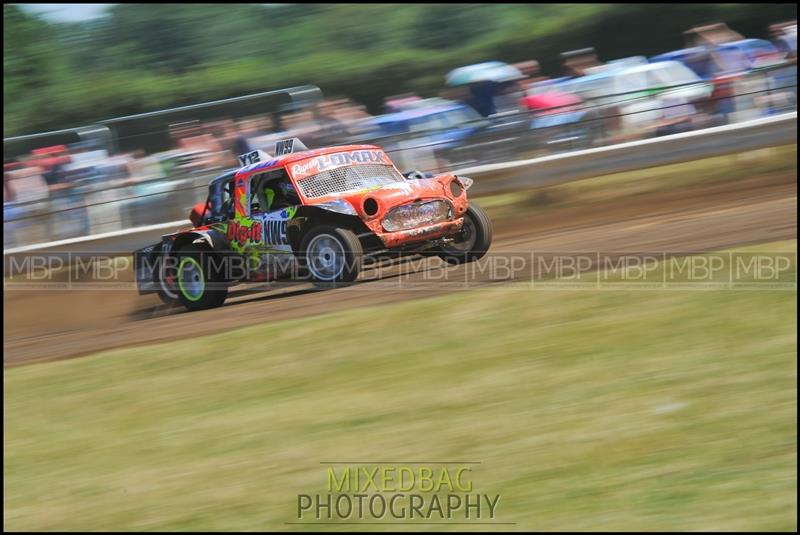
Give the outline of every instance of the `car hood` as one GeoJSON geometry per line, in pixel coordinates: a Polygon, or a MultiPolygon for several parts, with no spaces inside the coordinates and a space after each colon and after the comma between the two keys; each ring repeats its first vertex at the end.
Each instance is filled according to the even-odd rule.
{"type": "Polygon", "coordinates": [[[305,204],[314,205],[342,199],[348,202],[358,211],[366,198],[375,198],[383,207],[388,208],[414,201],[418,199],[447,197],[447,187],[452,175],[446,174],[427,179],[408,180],[378,187],[349,192],[332,194],[310,200],[305,204]]]}

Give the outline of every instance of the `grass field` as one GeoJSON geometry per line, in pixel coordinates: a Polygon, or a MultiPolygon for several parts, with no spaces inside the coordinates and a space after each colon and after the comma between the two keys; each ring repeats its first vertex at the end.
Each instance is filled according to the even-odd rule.
{"type": "MultiPolygon", "coordinates": [[[[571,206],[578,206],[611,199],[630,198],[661,192],[672,192],[688,186],[707,186],[717,183],[744,180],[759,176],[796,179],[797,171],[797,145],[787,145],[683,162],[605,175],[517,192],[486,196],[478,198],[481,205],[488,210],[493,219],[508,217],[517,211],[534,208],[539,212],[571,206]]],[[[494,179],[503,178],[501,173],[494,179]]]]}
{"type": "MultiPolygon", "coordinates": [[[[530,290],[529,286],[509,284],[438,297],[257,326],[193,340],[111,351],[85,358],[4,370],[4,526],[6,530],[211,530],[360,529],[356,526],[294,526],[297,496],[325,491],[324,461],[388,460],[477,461],[472,477],[476,492],[501,493],[497,521],[514,523],[497,529],[569,530],[797,530],[797,290],[530,290]]],[[[747,248],[752,251],[796,251],[795,241],[747,248]]],[[[444,526],[436,528],[470,530],[472,526],[444,526]]]]}

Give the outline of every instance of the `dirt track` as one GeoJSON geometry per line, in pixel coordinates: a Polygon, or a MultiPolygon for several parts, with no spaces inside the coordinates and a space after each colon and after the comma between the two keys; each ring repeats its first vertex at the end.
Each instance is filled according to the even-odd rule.
{"type": "MultiPolygon", "coordinates": [[[[447,269],[447,283],[442,283],[443,263],[434,258],[416,264],[414,273],[406,273],[410,266],[397,266],[383,271],[381,279],[361,282],[350,287],[316,292],[310,284],[284,284],[270,291],[234,290],[223,308],[193,313],[166,310],[155,296],[140,297],[133,290],[102,290],[42,291],[5,289],[4,364],[8,365],[79,356],[109,348],[150,343],[217,332],[276,319],[302,317],[349,308],[419,298],[463,289],[467,274],[464,268],[447,269]]],[[[632,196],[596,203],[546,210],[537,209],[497,221],[492,253],[569,252],[654,252],[679,253],[714,250],[739,245],[797,238],[796,176],[782,175],[680,189],[675,192],[632,196]]],[[[483,273],[473,280],[477,284],[495,281],[491,274],[483,273]]]]}

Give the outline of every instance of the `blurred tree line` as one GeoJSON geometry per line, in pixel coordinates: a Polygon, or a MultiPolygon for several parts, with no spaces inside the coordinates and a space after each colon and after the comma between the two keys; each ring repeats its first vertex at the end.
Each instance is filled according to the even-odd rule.
{"type": "Polygon", "coordinates": [[[577,5],[427,4],[408,5],[374,4],[329,5],[311,4],[114,4],[103,18],[77,23],[50,23],[11,4],[4,4],[4,136],[82,125],[101,119],[309,83],[320,86],[326,95],[349,96],[379,113],[384,96],[412,91],[426,97],[437,94],[449,69],[486,60],[518,61],[537,58],[545,75],[560,75],[559,52],[593,46],[601,59],[653,54],[684,47],[682,32],[699,24],[721,21],[748,37],[765,37],[769,23],[796,18],[797,4],[627,4],[577,5]]]}

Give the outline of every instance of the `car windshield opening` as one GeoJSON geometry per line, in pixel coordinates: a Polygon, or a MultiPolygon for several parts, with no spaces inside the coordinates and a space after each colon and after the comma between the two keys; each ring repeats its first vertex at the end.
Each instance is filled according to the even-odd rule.
{"type": "Polygon", "coordinates": [[[392,166],[376,164],[345,166],[323,171],[298,181],[298,186],[306,198],[314,198],[335,193],[343,193],[375,188],[405,181],[404,177],[392,166]]]}

